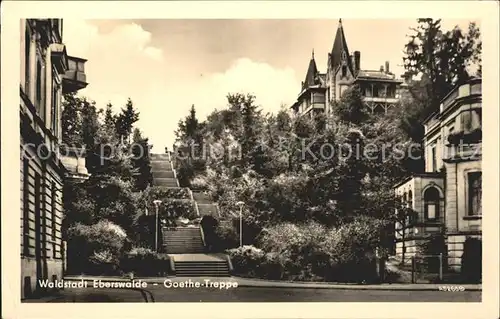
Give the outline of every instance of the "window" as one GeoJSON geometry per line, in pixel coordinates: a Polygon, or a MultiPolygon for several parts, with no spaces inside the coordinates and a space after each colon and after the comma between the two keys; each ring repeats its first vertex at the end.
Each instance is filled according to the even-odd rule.
{"type": "Polygon", "coordinates": [[[35,96],[37,110],[40,114],[41,112],[42,98],[42,67],[40,61],[37,61],[36,78],[36,98],[35,96]]]}
{"type": "Polygon", "coordinates": [[[409,208],[413,209],[413,197],[411,189],[408,194],[408,206],[409,208]]]}
{"type": "Polygon", "coordinates": [[[35,231],[35,256],[38,257],[44,256],[44,247],[42,227],[42,217],[41,213],[42,207],[42,190],[41,177],[39,173],[35,172],[35,181],[34,185],[35,199],[35,231]]]}
{"type": "Polygon", "coordinates": [[[56,185],[53,181],[51,187],[51,230],[52,240],[56,240],[56,229],[57,225],[56,221],[57,213],[56,207],[57,191],[56,185]]]}
{"type": "Polygon", "coordinates": [[[59,105],[58,96],[58,87],[57,83],[53,80],[51,99],[51,128],[54,135],[57,136],[58,134],[58,103],[59,105]]]}
{"type": "Polygon", "coordinates": [[[25,57],[25,87],[25,91],[28,96],[30,91],[29,87],[30,79],[30,65],[31,39],[31,35],[30,31],[29,26],[26,26],[25,35],[25,53],[24,51],[25,57]]]}
{"type": "Polygon", "coordinates": [[[425,219],[428,220],[435,220],[439,217],[440,209],[439,205],[440,199],[439,191],[434,187],[429,187],[424,193],[424,209],[425,219]]]}
{"type": "Polygon", "coordinates": [[[342,67],[342,77],[346,77],[347,75],[347,67],[348,66],[344,65],[342,67]]]}
{"type": "Polygon", "coordinates": [[[433,145],[431,149],[431,162],[432,168],[431,166],[431,171],[434,172],[437,170],[437,160],[436,149],[436,145],[433,145]]]}
{"type": "Polygon", "coordinates": [[[23,160],[23,256],[30,256],[29,244],[30,246],[29,238],[29,232],[30,234],[29,226],[30,228],[29,221],[29,160],[25,158],[23,160]]]}
{"type": "Polygon", "coordinates": [[[468,213],[473,216],[482,214],[482,172],[472,172],[468,174],[468,213]]]}

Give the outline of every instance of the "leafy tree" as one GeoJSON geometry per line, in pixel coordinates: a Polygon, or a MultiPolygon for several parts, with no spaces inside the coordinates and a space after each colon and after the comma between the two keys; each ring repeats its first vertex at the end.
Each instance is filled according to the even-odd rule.
{"type": "Polygon", "coordinates": [[[333,102],[333,113],[342,121],[347,123],[351,123],[357,125],[367,120],[368,114],[367,108],[363,100],[359,87],[355,85],[346,90],[342,96],[339,101],[333,102]]]}
{"type": "Polygon", "coordinates": [[[469,69],[472,64],[480,64],[482,45],[479,29],[475,23],[471,22],[466,33],[457,26],[452,30],[444,32],[441,28],[440,19],[436,20],[429,18],[417,19],[418,27],[410,29],[415,33],[409,36],[410,40],[405,46],[404,67],[409,75],[414,76],[425,74],[429,80],[426,84],[428,96],[428,101],[423,105],[425,110],[422,116],[424,117],[433,111],[438,109],[440,102],[448,92],[452,89],[455,84],[465,81],[469,76],[469,69]]]}
{"type": "Polygon", "coordinates": [[[64,95],[62,106],[62,113],[61,117],[62,127],[62,140],[64,144],[69,145],[80,146],[83,144],[81,130],[82,130],[82,126],[80,114],[81,108],[81,99],[73,93],[64,95]]]}

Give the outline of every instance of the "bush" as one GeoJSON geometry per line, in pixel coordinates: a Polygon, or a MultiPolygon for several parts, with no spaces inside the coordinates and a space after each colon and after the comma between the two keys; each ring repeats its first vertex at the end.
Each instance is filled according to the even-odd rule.
{"type": "Polygon", "coordinates": [[[183,200],[169,199],[162,202],[160,210],[160,216],[167,219],[167,213],[170,212],[170,213],[175,212],[177,217],[183,217],[192,220],[196,219],[199,217],[196,210],[195,202],[191,200],[183,200]]]}
{"type": "Polygon", "coordinates": [[[266,264],[266,272],[262,266],[254,272],[263,277],[284,278],[292,280],[351,282],[372,282],[378,279],[376,271],[376,259],[375,252],[379,244],[379,231],[383,223],[375,219],[367,218],[358,218],[351,222],[343,225],[336,229],[330,229],[313,222],[299,225],[288,223],[276,225],[263,231],[259,241],[262,249],[266,252],[266,260],[260,260],[266,264]]]}
{"type": "Polygon", "coordinates": [[[229,223],[221,223],[216,227],[212,245],[212,252],[221,252],[227,249],[236,248],[239,244],[239,237],[236,231],[233,226],[229,223]]]}
{"type": "Polygon", "coordinates": [[[440,265],[439,255],[443,253],[443,267],[446,268],[446,244],[444,236],[440,234],[436,234],[430,236],[417,244],[417,255],[416,257],[422,270],[429,273],[438,273],[440,265]]]}
{"type": "Polygon", "coordinates": [[[128,273],[132,272],[136,275],[141,276],[164,276],[171,272],[169,256],[165,255],[160,255],[147,248],[138,247],[133,249],[122,257],[120,261],[120,267],[123,272],[128,273]]]}
{"type": "Polygon", "coordinates": [[[77,224],[68,229],[68,271],[75,273],[80,273],[85,272],[86,274],[99,275],[113,275],[119,273],[119,259],[122,255],[124,251],[127,237],[122,228],[106,220],[104,220],[92,225],[77,224]]]}
{"type": "Polygon", "coordinates": [[[264,260],[265,254],[262,250],[257,248],[253,246],[244,246],[227,250],[232,262],[234,270],[239,274],[246,275],[252,277],[256,277],[260,275],[259,268],[264,260]]]}
{"type": "Polygon", "coordinates": [[[156,199],[164,201],[170,199],[191,199],[190,193],[188,188],[169,188],[154,186],[146,189],[142,195],[144,201],[152,203],[156,199]]]}
{"type": "Polygon", "coordinates": [[[208,184],[206,178],[202,176],[196,176],[191,182],[191,189],[196,190],[207,190],[208,188],[208,184]]]}
{"type": "Polygon", "coordinates": [[[312,223],[301,225],[295,225],[290,223],[286,223],[264,230],[260,240],[262,248],[266,251],[272,253],[274,257],[268,260],[274,265],[278,262],[285,271],[284,276],[293,280],[320,280],[325,277],[329,267],[329,260],[326,249],[323,244],[328,233],[326,228],[316,223],[312,223]]]}
{"type": "Polygon", "coordinates": [[[379,220],[367,217],[360,217],[349,223],[343,225],[331,232],[324,244],[330,258],[330,263],[331,269],[327,276],[327,280],[332,281],[355,282],[372,282],[377,280],[376,265],[376,249],[379,247],[380,231],[384,224],[379,220]]]}

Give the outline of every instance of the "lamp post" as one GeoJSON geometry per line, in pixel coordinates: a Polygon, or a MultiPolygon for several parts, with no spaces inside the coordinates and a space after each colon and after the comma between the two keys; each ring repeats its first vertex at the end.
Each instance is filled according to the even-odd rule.
{"type": "Polygon", "coordinates": [[[155,252],[158,252],[158,220],[159,206],[161,205],[162,201],[160,200],[154,200],[153,202],[155,206],[156,210],[155,219],[155,252]]]}
{"type": "Polygon", "coordinates": [[[240,229],[239,233],[240,241],[240,247],[244,246],[243,245],[242,230],[242,210],[243,206],[245,203],[241,201],[237,202],[236,205],[240,207],[239,216],[239,225],[240,229]]]}

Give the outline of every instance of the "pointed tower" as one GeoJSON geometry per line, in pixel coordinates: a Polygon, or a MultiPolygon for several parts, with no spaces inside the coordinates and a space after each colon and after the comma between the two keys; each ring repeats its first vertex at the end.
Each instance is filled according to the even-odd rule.
{"type": "Polygon", "coordinates": [[[327,75],[327,113],[330,113],[330,103],[339,99],[343,92],[351,85],[355,78],[355,74],[353,65],[352,58],[349,52],[341,18],[339,21],[334,40],[331,52],[328,54],[327,75]]]}
{"type": "Polygon", "coordinates": [[[342,19],[339,19],[339,22],[332,49],[331,54],[330,52],[331,60],[330,58],[331,68],[335,71],[339,66],[346,65],[351,72],[353,72],[352,62],[351,62],[348,48],[342,24],[342,19]]]}
{"type": "Polygon", "coordinates": [[[316,80],[319,72],[318,71],[314,56],[314,51],[313,49],[311,60],[310,60],[305,79],[302,83],[302,90],[306,89],[307,88],[316,84],[316,80]]]}
{"type": "Polygon", "coordinates": [[[291,107],[296,114],[307,114],[313,117],[314,115],[324,111],[325,107],[325,93],[326,89],[325,85],[325,74],[319,73],[315,60],[313,49],[312,54],[304,80],[301,86],[301,91],[296,102],[291,107]]]}

